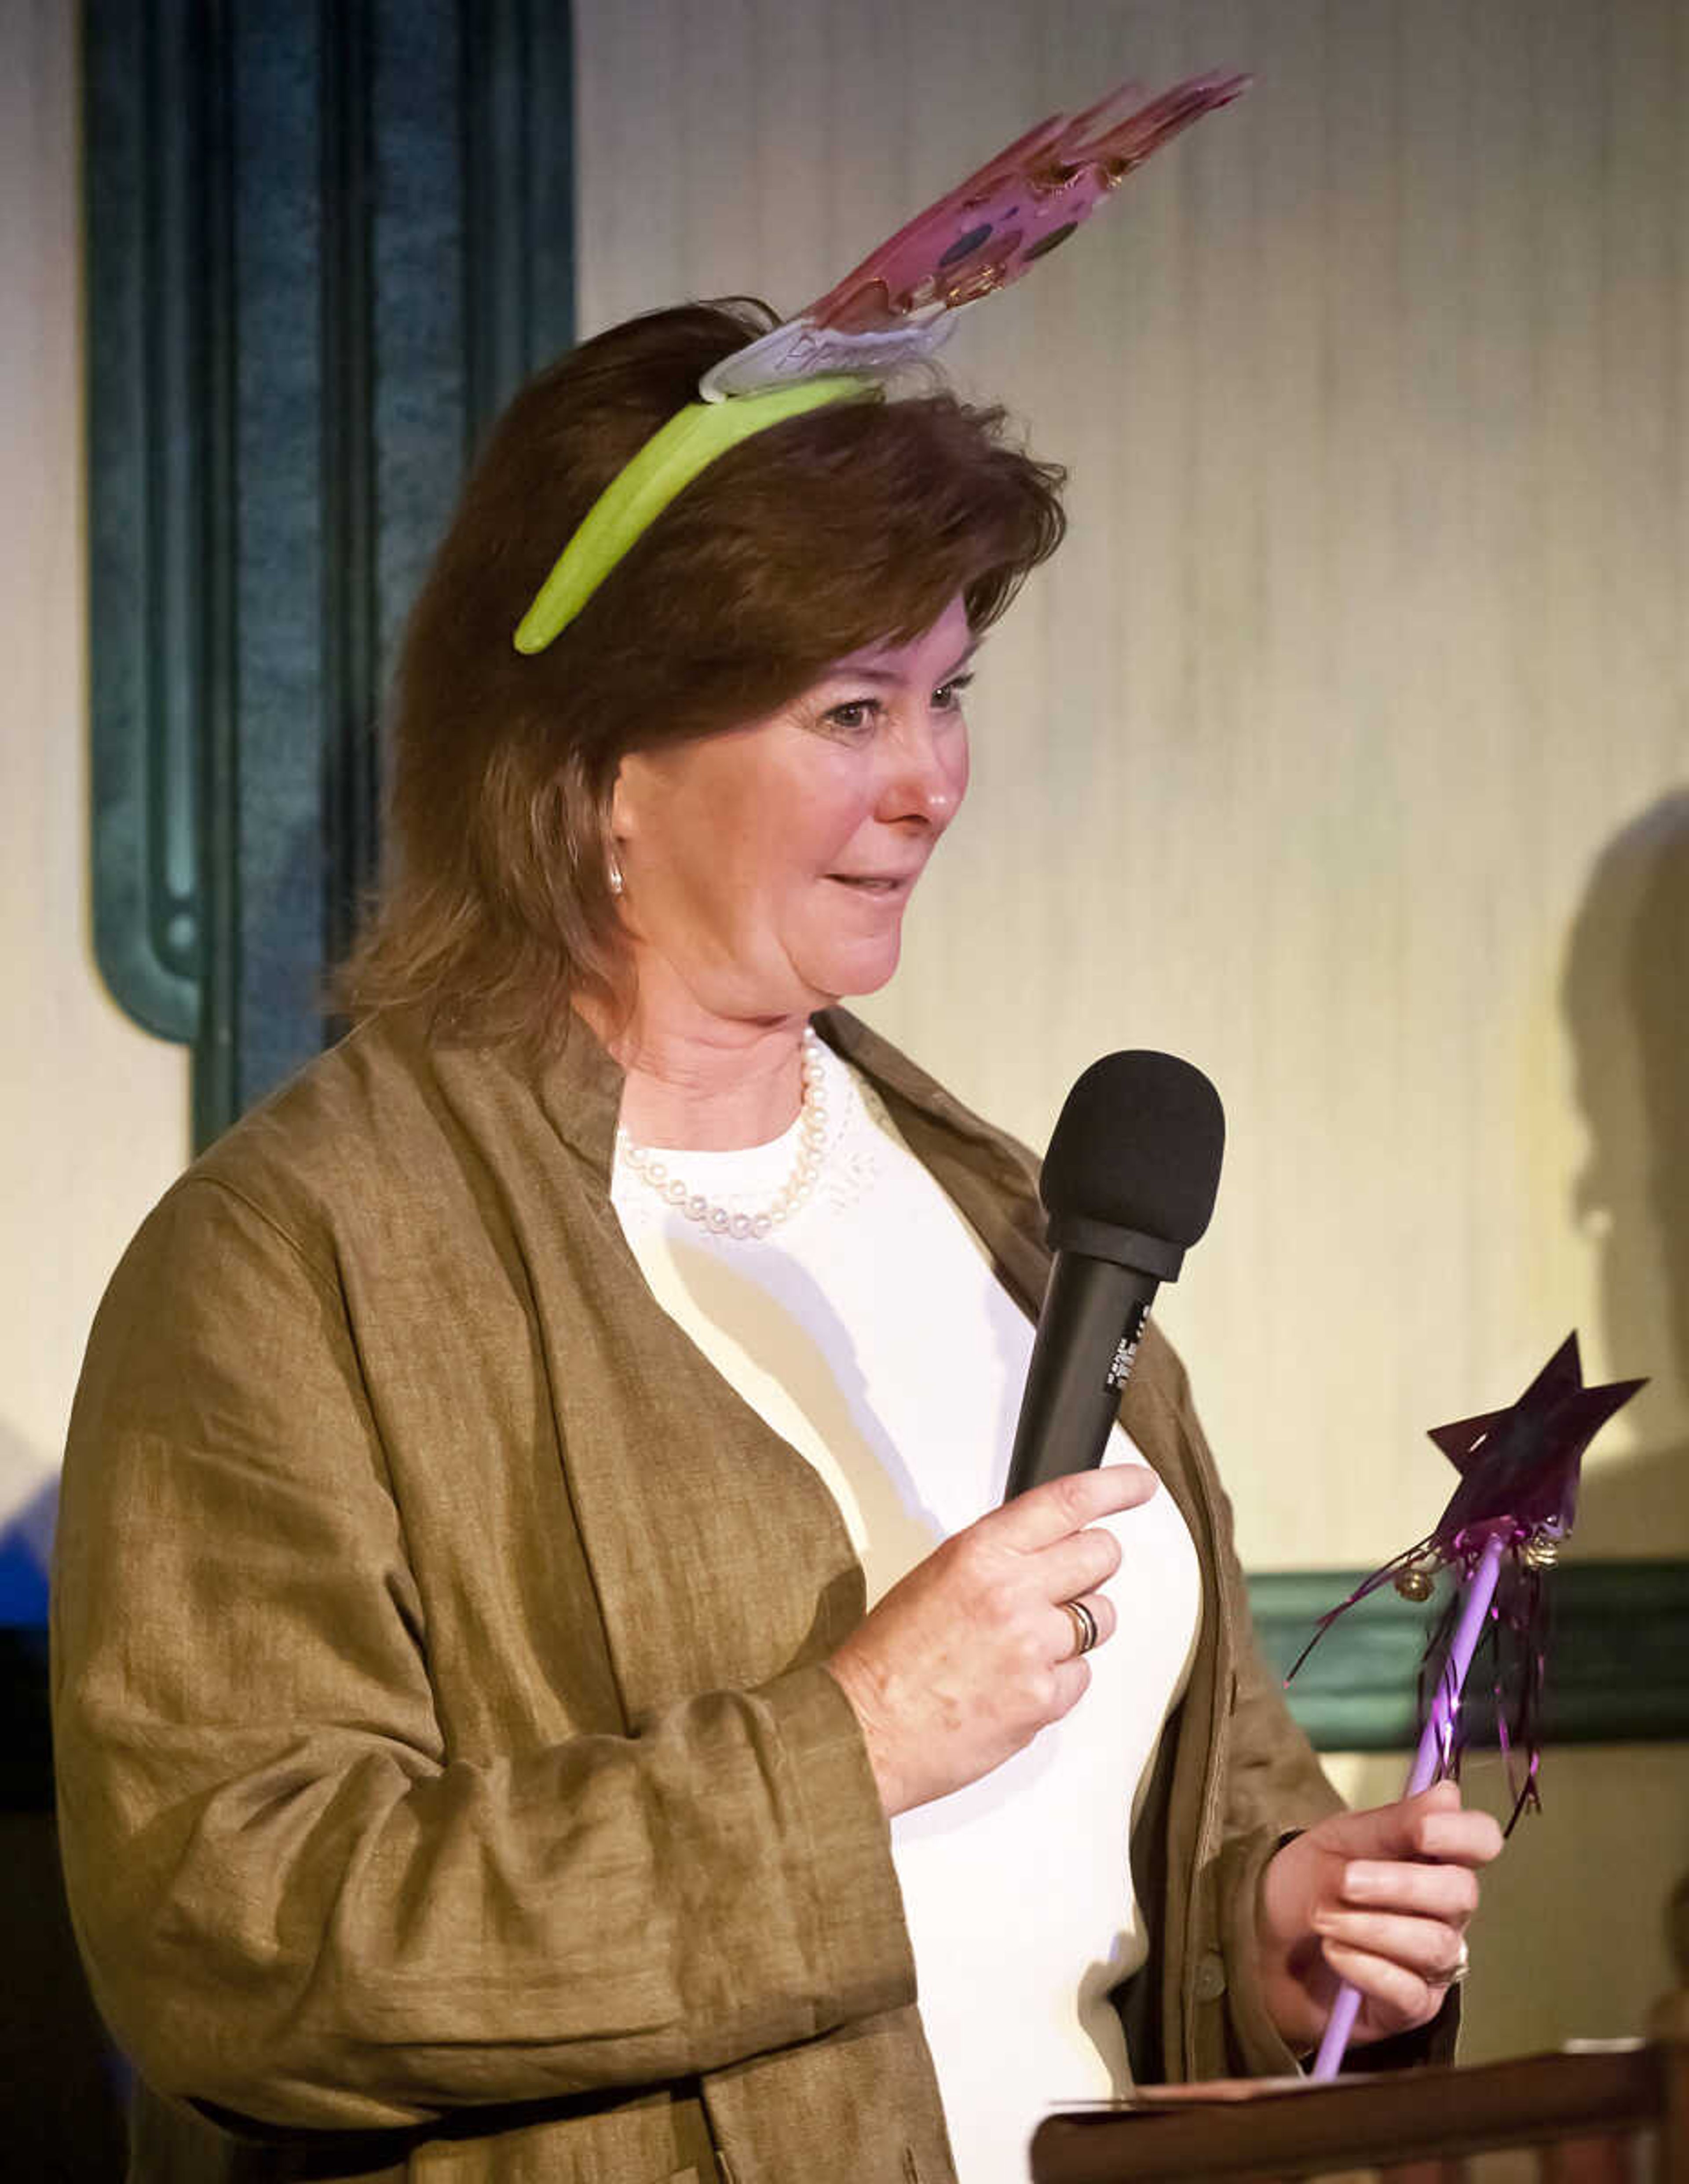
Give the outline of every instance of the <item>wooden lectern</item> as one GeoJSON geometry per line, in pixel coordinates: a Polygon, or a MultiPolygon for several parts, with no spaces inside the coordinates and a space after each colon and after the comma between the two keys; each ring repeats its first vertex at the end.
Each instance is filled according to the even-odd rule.
{"type": "Polygon", "coordinates": [[[1387,2184],[1464,2184],[1467,2157],[1507,2149],[1533,2153],[1541,2184],[1689,2184],[1689,1874],[1684,1875],[1667,1910],[1668,1937],[1679,1983],[1651,2013],[1647,2042],[1586,2043],[1556,2053],[1471,2067],[1431,2068],[1315,2084],[1302,2081],[1255,2081],[1143,2089],[1131,2105],[1051,2116],[1036,2131],[1031,2147],[1032,2184],[1144,2184],[1177,2178],[1185,2184],[1276,2184],[1375,2169],[1387,2184]]]}
{"type": "Polygon", "coordinates": [[[1466,2157],[1500,2148],[1533,2149],[1544,2184],[1689,2183],[1689,2029],[1675,2037],[1644,2043],[1607,2043],[1469,2068],[1430,2068],[1387,2075],[1348,2077],[1324,2085],[1282,2080],[1146,2090],[1131,2106],[1053,2115],[1037,2129],[1030,2153],[1033,2184],[1148,2184],[1148,2180],[1267,2184],[1374,2169],[1402,2184],[1459,2184],[1466,2157]]]}

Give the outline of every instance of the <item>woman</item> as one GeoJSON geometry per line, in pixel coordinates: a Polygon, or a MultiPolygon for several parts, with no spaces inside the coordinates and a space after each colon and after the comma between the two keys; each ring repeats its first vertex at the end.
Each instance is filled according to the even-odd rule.
{"type": "Polygon", "coordinates": [[[994,1512],[1045,1263],[1029,1159],[832,1004],[891,975],[907,898],[966,788],[965,665],[978,637],[1061,535],[1055,478],[948,396],[841,400],[756,434],[709,465],[618,558],[555,643],[519,655],[509,637],[596,497],[759,318],[737,305],[665,312],[588,343],[517,398],[469,487],[409,632],[394,725],[393,879],[348,982],[360,1028],[199,1161],[151,1217],[116,1276],[92,1337],[67,1456],[55,1602],[57,1736],[66,1878],[98,1996],[142,2072],[135,2174],[178,2176],[981,2179],[1016,2175],[1041,2107],[1119,2083],[1140,2077],[1287,2068],[1315,2040],[1338,1973],[1367,1991],[1363,2037],[1410,2034],[1439,2019],[1495,1829],[1443,1791],[1376,1815],[1343,1816],[1253,1655],[1225,1509],[1175,1362],[1152,1336],[1134,1378],[1115,1461],[994,1512]]]}

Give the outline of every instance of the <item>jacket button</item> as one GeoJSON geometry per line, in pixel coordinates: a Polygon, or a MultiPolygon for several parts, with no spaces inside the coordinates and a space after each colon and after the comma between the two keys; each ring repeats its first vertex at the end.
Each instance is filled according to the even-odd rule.
{"type": "Polygon", "coordinates": [[[1227,1981],[1224,1960],[1217,1951],[1208,1951],[1201,1957],[1196,1968],[1194,1984],[1195,1997],[1199,2003],[1211,2003],[1218,1999],[1226,1991],[1227,1981]]]}

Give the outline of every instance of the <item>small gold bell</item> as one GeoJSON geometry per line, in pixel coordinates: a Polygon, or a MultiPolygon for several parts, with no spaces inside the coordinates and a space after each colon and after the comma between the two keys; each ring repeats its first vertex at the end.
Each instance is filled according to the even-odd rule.
{"type": "Polygon", "coordinates": [[[1551,1569],[1557,1564],[1558,1554],[1558,1541],[1546,1535],[1539,1534],[1532,1536],[1520,1550],[1521,1560],[1526,1567],[1536,1570],[1551,1569]]]}
{"type": "Polygon", "coordinates": [[[1400,1596],[1411,1602],[1423,1602],[1430,1597],[1434,1590],[1433,1574],[1421,1564],[1413,1564],[1402,1572],[1394,1581],[1395,1588],[1400,1596]]]}

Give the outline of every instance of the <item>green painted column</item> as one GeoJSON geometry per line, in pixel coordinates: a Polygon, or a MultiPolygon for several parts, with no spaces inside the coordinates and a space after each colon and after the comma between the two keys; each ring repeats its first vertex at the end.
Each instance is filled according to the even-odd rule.
{"type": "Polygon", "coordinates": [[[403,621],[479,432],[523,378],[573,338],[572,70],[569,8],[542,0],[90,0],[85,16],[93,734],[92,853],[97,956],[114,995],[148,1028],[194,1046],[195,1140],[202,1145],[323,1043],[325,974],[343,953],[378,862],[382,694],[403,621]]]}

